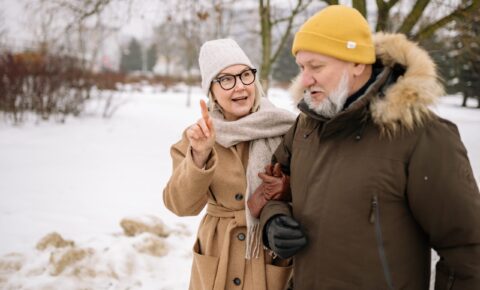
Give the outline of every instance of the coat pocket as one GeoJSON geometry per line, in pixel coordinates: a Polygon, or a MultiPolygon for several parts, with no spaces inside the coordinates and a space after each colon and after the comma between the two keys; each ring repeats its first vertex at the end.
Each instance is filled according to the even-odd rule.
{"type": "Polygon", "coordinates": [[[374,224],[375,230],[375,235],[377,243],[377,248],[385,279],[389,290],[394,290],[394,288],[388,261],[387,258],[384,243],[380,218],[380,208],[379,199],[376,193],[372,198],[371,202],[370,223],[374,224]]]}
{"type": "Polygon", "coordinates": [[[199,250],[198,240],[193,248],[193,261],[191,277],[189,290],[209,290],[213,289],[217,271],[219,259],[218,257],[209,256],[201,254],[199,250]]]}
{"type": "Polygon", "coordinates": [[[266,264],[266,274],[267,290],[283,290],[287,288],[289,279],[291,278],[292,270],[292,266],[284,266],[286,267],[272,265],[270,264],[266,264]]]}

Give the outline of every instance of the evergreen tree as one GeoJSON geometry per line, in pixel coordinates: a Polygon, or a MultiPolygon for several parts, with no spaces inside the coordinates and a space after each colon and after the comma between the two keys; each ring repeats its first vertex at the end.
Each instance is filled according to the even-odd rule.
{"type": "Polygon", "coordinates": [[[291,49],[293,41],[293,34],[288,39],[286,45],[284,45],[278,56],[277,60],[273,66],[273,72],[272,76],[274,80],[281,82],[290,82],[299,72],[299,70],[294,57],[291,52],[291,49]]]}
{"type": "Polygon", "coordinates": [[[463,94],[463,99],[462,106],[466,106],[468,98],[477,98],[477,107],[480,108],[480,82],[478,81],[480,78],[480,11],[473,12],[465,21],[457,21],[455,24],[455,29],[459,34],[452,38],[452,42],[456,50],[453,60],[455,64],[454,68],[458,81],[455,88],[463,94]]]}
{"type": "Polygon", "coordinates": [[[134,38],[132,38],[128,46],[128,49],[122,52],[121,56],[120,67],[121,72],[128,72],[142,70],[142,48],[139,42],[134,38]]]}
{"type": "Polygon", "coordinates": [[[146,61],[147,70],[152,72],[155,65],[157,60],[157,48],[155,44],[152,44],[149,48],[147,52],[146,61]]]}
{"type": "Polygon", "coordinates": [[[454,69],[452,69],[454,65],[452,54],[456,53],[453,49],[450,37],[444,34],[441,34],[425,39],[420,42],[421,46],[428,51],[429,55],[431,56],[437,67],[437,72],[445,87],[447,94],[456,94],[456,89],[454,84],[456,81],[456,77],[454,69]]]}

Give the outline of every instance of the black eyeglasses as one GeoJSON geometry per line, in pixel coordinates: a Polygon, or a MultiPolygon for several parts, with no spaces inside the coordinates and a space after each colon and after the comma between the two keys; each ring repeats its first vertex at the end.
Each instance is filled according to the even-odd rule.
{"type": "Polygon", "coordinates": [[[236,85],[236,80],[238,76],[240,80],[244,85],[249,85],[253,83],[255,81],[255,77],[257,70],[255,69],[247,69],[235,75],[229,74],[225,74],[213,80],[212,82],[218,82],[222,89],[226,90],[230,90],[234,88],[236,85]]]}

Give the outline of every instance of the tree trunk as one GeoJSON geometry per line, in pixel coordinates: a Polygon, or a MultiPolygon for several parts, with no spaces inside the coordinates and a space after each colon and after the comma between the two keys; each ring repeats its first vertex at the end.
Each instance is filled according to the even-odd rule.
{"type": "Polygon", "coordinates": [[[261,26],[262,57],[262,62],[260,70],[260,79],[262,83],[263,88],[267,93],[269,86],[269,77],[271,65],[270,61],[271,57],[272,41],[271,33],[271,29],[272,25],[270,17],[270,0],[259,0],[259,7],[261,26]]]}
{"type": "Polygon", "coordinates": [[[305,0],[297,0],[296,5],[288,16],[280,19],[271,20],[271,8],[270,0],[259,0],[259,11],[261,27],[262,55],[262,63],[260,73],[260,78],[266,94],[269,87],[269,78],[271,69],[273,65],[287,41],[290,35],[295,17],[309,6],[313,0],[303,1],[305,0]],[[278,45],[274,50],[272,44],[272,28],[282,22],[286,22],[287,27],[283,31],[278,45]]]}
{"type": "Polygon", "coordinates": [[[391,0],[387,2],[385,2],[382,0],[376,0],[377,8],[377,22],[375,31],[385,31],[390,30],[388,23],[389,21],[389,13],[391,9],[399,0],[391,0]]]}
{"type": "Polygon", "coordinates": [[[352,0],[352,4],[353,8],[357,9],[366,19],[367,17],[367,5],[365,0],[352,0]]]}
{"type": "Polygon", "coordinates": [[[384,0],[377,0],[377,22],[376,26],[375,31],[385,31],[387,25],[389,9],[388,11],[387,6],[383,1],[384,0]]]}

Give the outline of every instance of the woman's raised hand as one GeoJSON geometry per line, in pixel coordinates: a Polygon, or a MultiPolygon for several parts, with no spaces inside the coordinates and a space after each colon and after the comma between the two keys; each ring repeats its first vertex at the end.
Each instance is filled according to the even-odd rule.
{"type": "Polygon", "coordinates": [[[200,104],[202,117],[194,124],[189,127],[186,132],[186,135],[189,140],[192,150],[192,154],[194,162],[199,168],[203,168],[212,150],[215,143],[215,131],[212,119],[208,113],[207,105],[204,100],[200,100],[200,104]]]}

